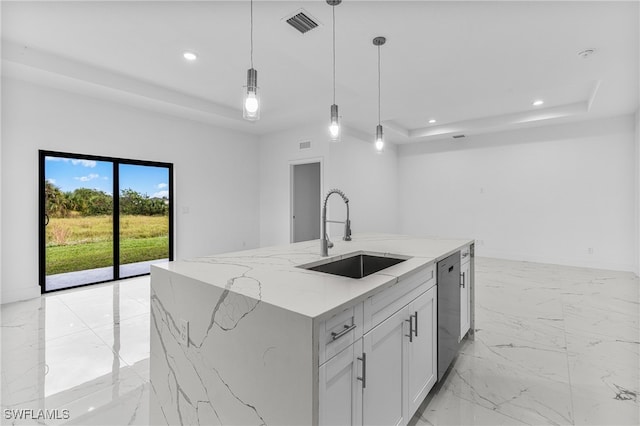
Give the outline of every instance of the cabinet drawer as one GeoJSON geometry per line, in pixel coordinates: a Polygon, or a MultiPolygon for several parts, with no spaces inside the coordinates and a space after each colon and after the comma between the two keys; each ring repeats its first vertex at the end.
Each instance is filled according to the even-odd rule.
{"type": "Polygon", "coordinates": [[[469,262],[471,257],[470,252],[470,246],[465,246],[467,247],[462,248],[460,252],[460,258],[461,264],[463,264],[469,262]]]}
{"type": "Polygon", "coordinates": [[[400,280],[397,284],[378,293],[370,297],[364,301],[364,332],[367,332],[399,310],[432,286],[436,284],[435,273],[435,265],[432,264],[416,273],[400,280]]]}
{"type": "Polygon", "coordinates": [[[359,303],[354,306],[349,308],[322,322],[319,327],[319,364],[321,365],[362,337],[363,333],[363,316],[362,312],[363,308],[362,303],[359,303]]]}

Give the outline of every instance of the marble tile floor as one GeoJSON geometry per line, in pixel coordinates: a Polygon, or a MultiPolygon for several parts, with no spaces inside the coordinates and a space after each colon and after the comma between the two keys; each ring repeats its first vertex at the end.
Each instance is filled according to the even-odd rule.
{"type": "MultiPolygon", "coordinates": [[[[476,339],[465,343],[446,379],[432,394],[411,421],[409,425],[636,425],[640,424],[640,377],[639,279],[630,273],[481,258],[476,259],[476,339]]],[[[147,425],[152,390],[149,381],[149,277],[143,277],[59,292],[36,299],[1,306],[1,405],[0,424],[147,425]],[[33,420],[11,418],[12,410],[22,410],[36,418],[41,412],[58,418],[33,420]]]]}
{"type": "Polygon", "coordinates": [[[410,426],[437,425],[636,425],[640,424],[640,378],[639,279],[630,273],[480,258],[476,261],[476,336],[474,341],[467,341],[444,382],[420,409],[421,413],[412,419],[410,426]]]}

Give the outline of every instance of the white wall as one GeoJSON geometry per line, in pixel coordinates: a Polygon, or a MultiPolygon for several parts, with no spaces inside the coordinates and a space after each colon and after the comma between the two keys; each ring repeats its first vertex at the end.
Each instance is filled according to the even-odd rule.
{"type": "MultiPolygon", "coordinates": [[[[2,90],[3,86],[3,82],[0,77],[0,191],[2,190],[2,172],[3,146],[4,144],[2,134],[3,136],[2,104],[3,94],[2,90]]],[[[3,269],[2,262],[2,251],[3,231],[2,211],[3,205],[2,198],[2,193],[0,192],[0,305],[3,303],[2,288],[2,273],[3,269]]],[[[2,18],[2,7],[0,7],[0,23],[2,18]]],[[[2,44],[0,41],[0,58],[1,56],[2,44]]],[[[1,69],[0,74],[1,76],[1,69]]]]}
{"type": "Polygon", "coordinates": [[[636,249],[637,257],[636,259],[637,263],[635,271],[636,275],[640,275],[640,108],[636,111],[635,118],[635,136],[636,158],[636,177],[635,181],[636,185],[636,209],[635,213],[636,227],[636,249]]]}
{"type": "Polygon", "coordinates": [[[401,147],[398,156],[400,199],[400,233],[475,238],[477,255],[572,265],[633,271],[637,268],[635,203],[637,187],[635,176],[634,117],[627,116],[608,119],[474,136],[462,141],[447,140],[401,147]]]}
{"type": "MultiPolygon", "coordinates": [[[[346,132],[339,143],[328,142],[328,131],[325,123],[305,126],[264,136],[260,140],[260,246],[289,243],[290,239],[290,166],[293,162],[308,159],[323,159],[323,199],[328,190],[335,187],[343,190],[350,200],[350,215],[353,233],[370,231],[385,232],[397,232],[397,159],[396,150],[392,145],[382,153],[376,153],[372,142],[364,140],[346,132]],[[311,141],[311,149],[300,150],[298,144],[303,141],[311,141]]],[[[343,220],[345,216],[344,203],[336,196],[332,196],[328,211],[328,219],[343,220]]],[[[342,235],[343,229],[341,225],[331,226],[331,234],[335,239],[342,235]]]]}
{"type": "Polygon", "coordinates": [[[2,104],[2,266],[2,303],[38,296],[38,149],[174,163],[176,215],[176,258],[186,258],[258,246],[259,207],[258,200],[258,150],[256,137],[176,118],[14,80],[8,79],[3,81],[2,104]]]}

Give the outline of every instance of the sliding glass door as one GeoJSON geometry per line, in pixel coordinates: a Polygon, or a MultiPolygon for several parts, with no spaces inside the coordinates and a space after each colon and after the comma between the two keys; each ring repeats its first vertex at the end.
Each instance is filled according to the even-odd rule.
{"type": "Polygon", "coordinates": [[[46,292],[140,275],[148,274],[152,263],[165,262],[173,259],[173,218],[172,197],[173,173],[171,164],[44,151],[40,151],[40,280],[42,291],[46,292]]]}
{"type": "Polygon", "coordinates": [[[169,169],[164,167],[130,164],[119,164],[119,171],[119,272],[121,278],[149,273],[150,264],[169,260],[169,212],[170,208],[169,185],[169,169]]]}
{"type": "Polygon", "coordinates": [[[92,160],[76,157],[44,156],[43,194],[45,235],[44,239],[46,286],[47,291],[82,285],[89,283],[114,280],[113,255],[113,166],[111,162],[92,160]]]}

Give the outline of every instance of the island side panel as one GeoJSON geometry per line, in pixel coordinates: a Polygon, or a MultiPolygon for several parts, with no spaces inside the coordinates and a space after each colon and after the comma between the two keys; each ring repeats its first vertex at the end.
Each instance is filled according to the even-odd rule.
{"type": "Polygon", "coordinates": [[[313,423],[314,392],[313,375],[312,321],[308,318],[260,301],[260,282],[240,276],[230,280],[224,289],[157,267],[152,267],[151,282],[151,355],[150,378],[153,397],[157,403],[151,410],[151,424],[250,425],[304,425],[313,423]],[[180,344],[179,324],[182,319],[189,322],[189,345],[180,344]],[[234,286],[255,287],[255,298],[239,295],[233,292],[234,286]]]}

